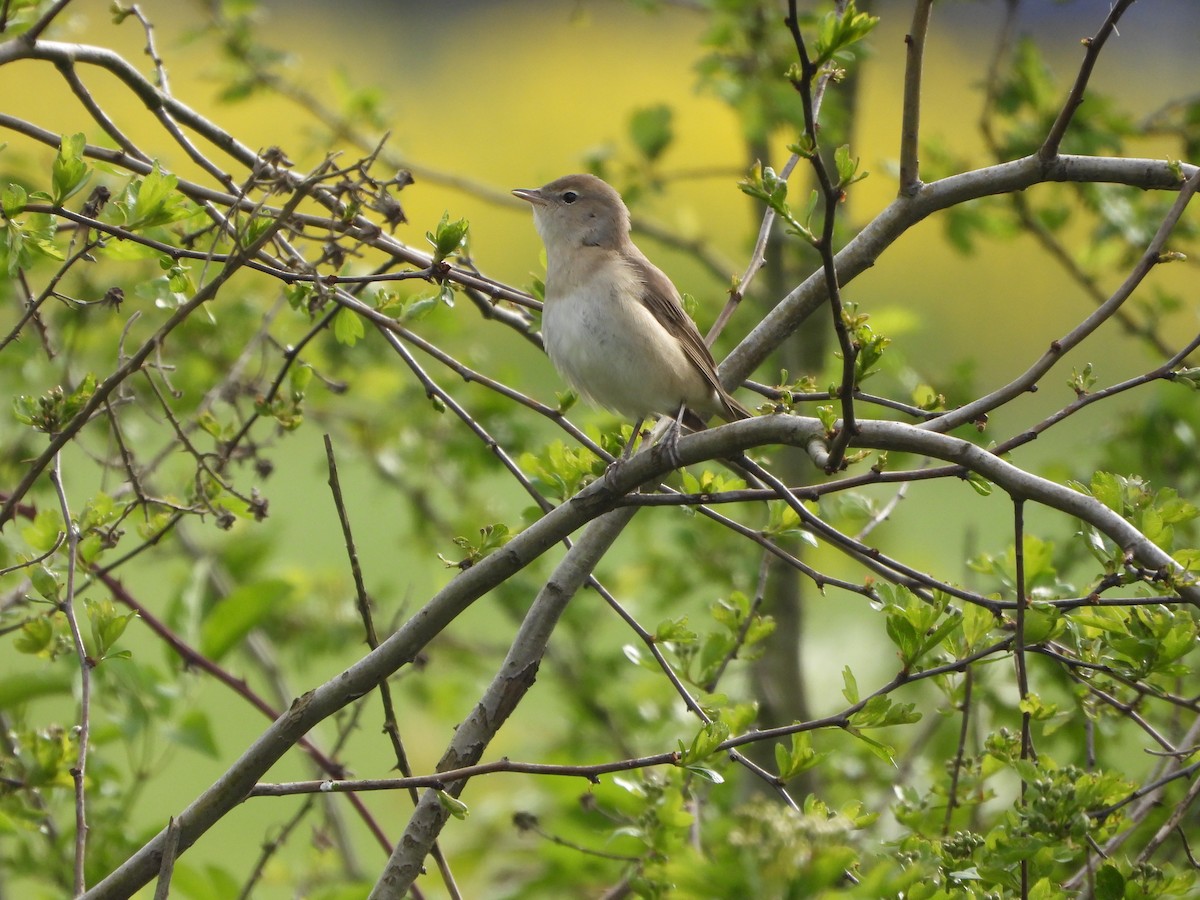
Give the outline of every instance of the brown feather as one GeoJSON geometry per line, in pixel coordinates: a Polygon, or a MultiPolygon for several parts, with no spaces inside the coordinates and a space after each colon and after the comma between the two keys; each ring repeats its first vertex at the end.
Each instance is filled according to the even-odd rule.
{"type": "Polygon", "coordinates": [[[683,307],[682,299],[669,277],[654,265],[631,241],[624,248],[635,265],[645,288],[639,299],[659,321],[678,339],[689,360],[715,393],[720,406],[715,412],[728,421],[749,418],[753,415],[725,390],[718,376],[714,358],[695,324],[683,307]]]}

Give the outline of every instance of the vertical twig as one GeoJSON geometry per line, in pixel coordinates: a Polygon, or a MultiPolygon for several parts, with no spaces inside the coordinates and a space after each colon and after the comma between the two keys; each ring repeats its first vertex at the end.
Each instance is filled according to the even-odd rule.
{"type": "Polygon", "coordinates": [[[974,677],[974,668],[968,667],[964,674],[964,697],[960,707],[962,715],[958,744],[952,770],[945,817],[942,830],[943,835],[948,834],[952,821],[952,817],[957,804],[957,795],[959,779],[963,763],[969,733],[970,711],[974,677]]]}
{"type": "Polygon", "coordinates": [[[932,0],[917,0],[910,32],[905,36],[906,58],[900,155],[899,195],[910,196],[918,190],[921,184],[919,176],[919,131],[923,57],[925,42],[931,14],[932,0]]]}
{"type": "Polygon", "coordinates": [[[174,864],[177,857],[181,829],[175,817],[171,817],[167,826],[166,835],[156,888],[153,900],[168,900],[170,893],[170,887],[174,864]]]}
{"type": "Polygon", "coordinates": [[[1116,23],[1135,0],[1117,0],[1095,36],[1082,41],[1086,48],[1084,60],[1066,100],[1050,130],[1045,141],[1038,151],[1038,158],[1044,162],[1050,161],[1058,155],[1060,146],[1075,112],[1082,103],[1087,85],[1102,48],[1110,35],[1116,31],[1116,23]]]}
{"type": "Polygon", "coordinates": [[[65,595],[58,605],[66,617],[74,649],[80,665],[81,685],[79,724],[77,731],[78,746],[76,764],[70,771],[74,784],[76,829],[74,855],[74,896],[80,896],[86,888],[85,871],[87,827],[86,806],[86,775],[90,725],[91,669],[94,663],[87,653],[74,609],[75,589],[76,555],[79,539],[79,531],[72,519],[61,473],[61,454],[55,453],[49,477],[56,490],[66,533],[67,567],[65,595]]]}
{"type": "MultiPolygon", "coordinates": [[[[1014,657],[1020,701],[1023,705],[1028,695],[1028,678],[1025,653],[1025,614],[1027,597],[1024,566],[1024,498],[1014,497],[1014,520],[1016,603],[1016,619],[1014,643],[1014,657]]],[[[1025,761],[1033,756],[1031,733],[1031,714],[1026,708],[1021,711],[1021,745],[1020,758],[1025,761]]],[[[1020,864],[1021,894],[1022,900],[1026,900],[1029,892],[1029,867],[1027,859],[1022,859],[1020,864]]],[[[1024,807],[1028,785],[1022,776],[1020,788],[1020,804],[1024,807]]]]}
{"type": "MultiPolygon", "coordinates": [[[[328,481],[342,530],[355,588],[357,606],[364,626],[368,645],[372,651],[380,645],[373,621],[370,598],[367,593],[349,519],[340,485],[335,455],[330,437],[327,433],[323,436],[329,476],[328,481]]],[[[398,771],[405,777],[412,777],[412,772],[401,737],[389,684],[385,679],[378,686],[384,713],[384,730],[391,741],[398,771]]],[[[448,893],[453,900],[461,900],[461,895],[448,862],[435,840],[430,852],[434,856],[448,893]]],[[[409,793],[414,806],[419,803],[420,795],[416,788],[410,788],[409,793]]]]}
{"type": "Polygon", "coordinates": [[[35,22],[27,31],[20,35],[20,39],[31,44],[35,42],[41,34],[72,0],[57,0],[43,15],[40,19],[35,22]]]}
{"type": "Polygon", "coordinates": [[[799,29],[797,0],[789,0],[786,24],[792,36],[800,62],[800,75],[791,81],[800,96],[805,120],[805,132],[812,144],[810,162],[817,180],[824,207],[821,235],[816,244],[820,257],[834,327],[842,357],[842,374],[839,394],[842,416],[841,427],[831,443],[825,466],[827,472],[838,471],[844,464],[844,456],[851,437],[858,431],[854,406],[855,375],[858,347],[851,339],[845,320],[833,250],[835,224],[837,207],[844,196],[841,187],[833,181],[821,155],[813,87],[820,69],[809,57],[804,39],[799,29]]]}

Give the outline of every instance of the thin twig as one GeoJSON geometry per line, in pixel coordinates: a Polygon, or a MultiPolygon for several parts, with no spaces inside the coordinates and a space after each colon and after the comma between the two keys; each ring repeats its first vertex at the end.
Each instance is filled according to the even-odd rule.
{"type": "Polygon", "coordinates": [[[65,591],[57,606],[66,617],[81,676],[79,723],[75,735],[77,743],[76,762],[71,771],[75,795],[74,894],[79,897],[86,889],[85,872],[88,825],[86,811],[86,781],[91,719],[91,671],[95,663],[86,650],[75,609],[77,553],[80,536],[78,527],[72,518],[62,477],[61,456],[55,452],[49,477],[56,491],[66,534],[67,567],[65,591]]]}
{"type": "Polygon", "coordinates": [[[919,151],[921,88],[925,40],[928,32],[933,0],[917,0],[914,7],[913,20],[909,32],[905,37],[906,49],[906,62],[900,150],[899,190],[900,196],[908,196],[920,189],[919,151]]]}

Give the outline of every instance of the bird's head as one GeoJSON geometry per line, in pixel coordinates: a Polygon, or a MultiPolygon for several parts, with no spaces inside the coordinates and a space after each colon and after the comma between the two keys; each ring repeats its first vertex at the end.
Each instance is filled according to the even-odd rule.
{"type": "Polygon", "coordinates": [[[511,191],[514,195],[532,204],[534,213],[535,225],[549,252],[559,247],[566,248],[589,246],[604,248],[618,248],[629,239],[629,213],[618,192],[600,178],[589,174],[574,174],[559,178],[537,189],[519,189],[511,191]]]}

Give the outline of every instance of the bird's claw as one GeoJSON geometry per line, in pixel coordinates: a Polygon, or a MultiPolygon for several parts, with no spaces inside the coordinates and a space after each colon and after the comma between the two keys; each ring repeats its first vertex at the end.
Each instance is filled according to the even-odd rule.
{"type": "Polygon", "coordinates": [[[678,442],[680,434],[680,424],[673,419],[668,428],[654,449],[661,453],[673,469],[680,469],[683,464],[678,452],[678,442]]]}

